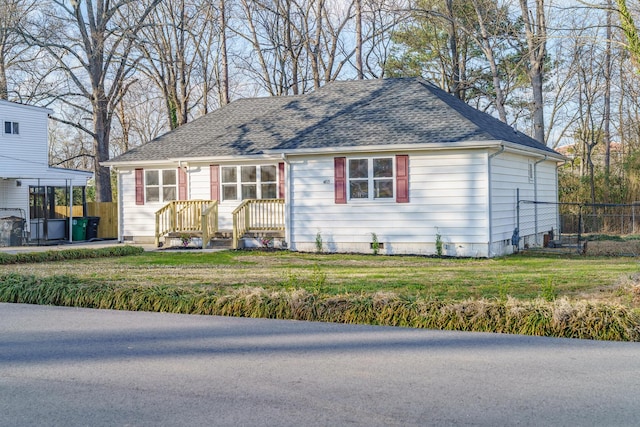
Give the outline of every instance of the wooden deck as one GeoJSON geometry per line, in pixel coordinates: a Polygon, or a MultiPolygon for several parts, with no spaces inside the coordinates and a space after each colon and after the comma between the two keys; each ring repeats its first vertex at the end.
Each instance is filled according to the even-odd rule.
{"type": "Polygon", "coordinates": [[[218,229],[219,220],[218,213],[218,201],[209,200],[172,201],[156,212],[155,217],[155,244],[159,247],[161,239],[176,238],[201,237],[203,248],[222,245],[222,241],[226,239],[234,249],[238,248],[240,239],[246,236],[284,237],[285,225],[285,204],[283,199],[265,199],[259,200],[249,199],[244,201],[233,212],[233,229],[226,232],[218,229]]]}

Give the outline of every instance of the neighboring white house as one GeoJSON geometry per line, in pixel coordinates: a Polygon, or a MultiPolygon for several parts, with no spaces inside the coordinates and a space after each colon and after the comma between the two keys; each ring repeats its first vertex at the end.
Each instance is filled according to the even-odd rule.
{"type": "Polygon", "coordinates": [[[86,172],[50,167],[48,161],[48,123],[51,110],[44,108],[26,105],[0,100],[0,222],[5,228],[11,225],[1,219],[14,218],[21,218],[25,221],[20,228],[24,231],[25,243],[29,241],[36,242],[44,242],[54,240],[69,240],[71,235],[71,224],[68,218],[60,218],[55,212],[55,206],[69,206],[72,200],[69,196],[75,188],[79,188],[83,194],[88,180],[93,174],[86,172]]]}
{"type": "MultiPolygon", "coordinates": [[[[334,82],[306,95],[238,100],[105,163],[117,171],[120,240],[141,242],[156,239],[156,212],[174,200],[205,200],[203,209],[216,201],[218,229],[234,228],[232,211],[249,200],[282,200],[284,239],[292,251],[316,251],[318,240],[322,240],[324,251],[371,253],[373,232],[380,244],[380,254],[436,254],[439,246],[443,254],[453,256],[492,257],[513,252],[512,239],[516,225],[517,193],[521,199],[558,202],[557,167],[563,156],[487,114],[482,113],[420,78],[334,82]]],[[[520,238],[538,237],[557,227],[557,218],[546,219],[520,238]]],[[[240,225],[248,216],[235,222],[240,225]]]]}

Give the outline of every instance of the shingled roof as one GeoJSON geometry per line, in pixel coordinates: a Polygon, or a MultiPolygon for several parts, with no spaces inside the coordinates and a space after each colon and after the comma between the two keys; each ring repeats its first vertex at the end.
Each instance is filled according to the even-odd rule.
{"type": "Polygon", "coordinates": [[[475,109],[430,83],[418,78],[332,82],[311,93],[295,96],[241,99],[176,129],[112,159],[109,163],[256,155],[265,154],[276,150],[286,152],[340,149],[352,147],[423,144],[436,144],[501,141],[560,155],[551,149],[489,115],[475,109]]]}

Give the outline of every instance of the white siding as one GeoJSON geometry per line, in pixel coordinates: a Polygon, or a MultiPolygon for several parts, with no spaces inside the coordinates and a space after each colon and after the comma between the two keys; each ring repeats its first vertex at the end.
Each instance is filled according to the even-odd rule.
{"type": "Polygon", "coordinates": [[[199,165],[197,166],[191,166],[187,169],[188,181],[189,185],[188,187],[189,199],[194,200],[200,199],[205,200],[210,200],[210,169],[209,165],[199,165]]]}
{"type": "MultiPolygon", "coordinates": [[[[334,156],[296,157],[288,161],[287,198],[287,239],[291,250],[314,251],[317,232],[321,234],[325,251],[371,253],[372,232],[384,246],[379,252],[387,254],[420,254],[431,255],[436,253],[436,233],[441,235],[444,255],[482,257],[501,255],[512,251],[510,240],[516,225],[516,193],[519,188],[521,199],[534,199],[536,192],[534,182],[529,180],[528,165],[536,161],[525,156],[506,152],[489,159],[490,152],[484,150],[414,152],[409,154],[409,203],[396,203],[392,201],[349,201],[345,204],[335,204],[334,191],[334,156]],[[490,192],[488,174],[490,168],[492,177],[490,192]],[[491,210],[488,204],[491,198],[491,210]]],[[[135,204],[135,177],[133,169],[121,169],[119,173],[121,221],[120,230],[122,238],[140,241],[151,241],[154,235],[155,213],[164,203],[149,203],[139,206],[135,204]]],[[[555,161],[545,161],[536,166],[538,200],[556,201],[557,195],[555,161]]],[[[209,200],[210,196],[210,164],[188,166],[189,198],[209,200]]],[[[233,227],[231,213],[241,201],[222,201],[219,207],[219,228],[227,231],[233,227]]],[[[255,162],[233,164],[265,164],[269,162],[255,162]]],[[[360,153],[356,157],[370,157],[360,153]]],[[[552,224],[540,224],[548,228],[552,224]]]]}
{"type": "Polygon", "coordinates": [[[41,171],[45,171],[48,167],[48,109],[17,104],[0,100],[0,177],[7,178],[35,177],[41,171]],[[19,134],[4,134],[4,121],[19,122],[19,134]]]}
{"type": "Polygon", "coordinates": [[[135,184],[135,173],[134,169],[118,171],[119,187],[119,208],[121,212],[121,221],[120,226],[122,237],[126,239],[131,238],[137,241],[146,241],[153,240],[155,231],[155,212],[164,205],[161,203],[147,203],[143,205],[136,205],[135,184]]]}
{"type": "Polygon", "coordinates": [[[29,209],[28,187],[23,184],[18,188],[16,180],[0,180],[0,208],[3,208],[3,211],[0,211],[0,217],[9,216],[16,216],[25,215],[28,219],[29,209]],[[4,209],[12,209],[12,211],[4,211],[4,209]],[[14,212],[13,209],[17,209],[14,212]]]}
{"type": "MultiPolygon", "coordinates": [[[[153,241],[155,232],[155,212],[163,207],[166,203],[162,202],[154,203],[146,203],[142,205],[136,205],[135,192],[135,176],[134,169],[121,168],[118,173],[119,184],[120,234],[122,239],[144,242],[153,241]]],[[[188,184],[188,200],[209,200],[211,196],[210,191],[210,163],[205,164],[192,164],[187,168],[188,184]]],[[[233,226],[232,213],[240,204],[241,200],[221,201],[218,209],[220,230],[232,230],[233,226]]],[[[261,165],[270,164],[277,165],[277,162],[260,161],[262,162],[237,162],[232,165],[261,165]]],[[[147,169],[168,169],[173,167],[156,165],[158,166],[148,165],[147,169]]]]}
{"type": "MultiPolygon", "coordinates": [[[[499,154],[491,160],[491,175],[492,195],[491,199],[492,213],[492,241],[491,256],[509,253],[513,250],[511,240],[514,231],[518,224],[517,218],[518,192],[520,200],[524,200],[557,203],[557,195],[556,162],[552,160],[544,160],[539,157],[531,157],[507,152],[499,154]],[[529,164],[534,172],[533,177],[529,175],[529,164]]],[[[529,224],[520,224],[519,234],[522,241],[526,240],[528,244],[543,244],[542,235],[552,229],[558,230],[557,215],[552,214],[557,211],[557,206],[544,206],[545,213],[551,211],[551,215],[547,214],[533,225],[529,224]]]]}
{"type": "MultiPolygon", "coordinates": [[[[190,166],[189,171],[190,186],[189,187],[190,199],[197,199],[208,200],[211,198],[210,179],[210,164],[202,165],[190,166]]],[[[233,226],[232,213],[242,201],[237,200],[232,201],[223,201],[219,202],[218,212],[219,216],[219,223],[218,225],[220,230],[232,230],[233,226]]]]}
{"type": "MultiPolygon", "coordinates": [[[[45,186],[86,186],[86,181],[92,174],[49,167],[48,160],[48,117],[50,109],[18,104],[0,100],[0,179],[0,204],[0,208],[11,209],[21,209],[29,219],[29,187],[38,185],[45,186]],[[4,126],[5,121],[19,124],[19,134],[6,134],[4,126]]],[[[26,229],[30,232],[30,221],[26,222],[26,229]]]]}
{"type": "Polygon", "coordinates": [[[349,201],[345,204],[334,204],[334,156],[291,160],[291,192],[290,243],[293,250],[314,251],[316,234],[320,232],[327,251],[336,252],[352,251],[370,253],[371,233],[376,233],[379,242],[385,244],[380,253],[397,254],[407,253],[420,254],[435,254],[436,233],[441,235],[445,254],[457,256],[486,256],[487,240],[487,225],[486,204],[487,198],[486,153],[479,151],[457,152],[450,151],[409,155],[409,203],[396,203],[392,201],[349,201]]]}

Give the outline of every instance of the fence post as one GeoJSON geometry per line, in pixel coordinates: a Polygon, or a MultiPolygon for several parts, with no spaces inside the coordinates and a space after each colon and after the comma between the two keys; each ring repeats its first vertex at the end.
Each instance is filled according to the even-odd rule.
{"type": "Polygon", "coordinates": [[[580,253],[580,249],[581,235],[583,226],[583,222],[582,209],[584,205],[579,205],[579,209],[578,228],[578,232],[576,249],[578,253],[580,253]]]}

